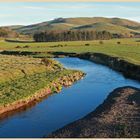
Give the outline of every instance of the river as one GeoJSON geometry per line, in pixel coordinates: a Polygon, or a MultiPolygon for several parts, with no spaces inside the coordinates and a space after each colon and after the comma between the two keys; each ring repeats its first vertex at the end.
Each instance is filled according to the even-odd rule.
{"type": "Polygon", "coordinates": [[[129,86],[140,87],[140,83],[133,80],[127,79],[121,74],[105,66],[93,63],[89,61],[76,58],[57,58],[65,67],[84,71],[86,74],[85,78],[77,82],[69,88],[65,88],[58,94],[54,94],[50,96],[34,106],[24,111],[18,112],[5,118],[5,119],[0,120],[0,137],[3,138],[39,138],[52,132],[64,126],[65,125],[70,123],[83,117],[95,109],[98,105],[102,103],[107,96],[113,89],[124,86],[129,86]]]}

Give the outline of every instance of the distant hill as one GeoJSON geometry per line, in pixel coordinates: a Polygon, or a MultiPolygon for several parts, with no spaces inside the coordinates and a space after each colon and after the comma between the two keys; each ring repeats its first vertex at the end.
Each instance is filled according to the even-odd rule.
{"type": "Polygon", "coordinates": [[[86,30],[101,31],[105,31],[103,30],[110,32],[111,33],[113,33],[116,34],[114,33],[119,34],[130,34],[136,32],[140,32],[140,31],[135,31],[137,30],[132,29],[122,26],[109,23],[101,22],[99,22],[97,23],[85,25],[80,26],[72,28],[72,29],[79,30],[86,30]]]}
{"type": "Polygon", "coordinates": [[[10,26],[4,26],[9,28],[15,30],[19,28],[23,27],[23,25],[14,25],[10,26]]]}
{"type": "Polygon", "coordinates": [[[112,33],[125,34],[131,35],[132,34],[139,34],[140,32],[140,23],[133,21],[125,19],[117,18],[110,18],[98,17],[88,18],[85,17],[81,18],[59,18],[49,21],[40,23],[27,26],[23,26],[13,29],[19,33],[26,34],[33,34],[37,32],[48,31],[56,31],[73,30],[89,30],[100,31],[104,31],[104,30],[112,33]]]}

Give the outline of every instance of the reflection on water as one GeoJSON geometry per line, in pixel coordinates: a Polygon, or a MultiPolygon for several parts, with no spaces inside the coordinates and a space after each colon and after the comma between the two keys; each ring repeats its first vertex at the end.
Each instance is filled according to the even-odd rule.
{"type": "Polygon", "coordinates": [[[140,84],[138,82],[128,79],[124,78],[121,74],[114,71],[104,66],[92,63],[88,61],[75,58],[58,58],[59,61],[64,64],[64,66],[69,68],[82,70],[87,73],[86,77],[84,79],[77,82],[71,87],[67,88],[63,88],[62,92],[59,94],[55,94],[43,100],[39,103],[35,105],[33,104],[29,107],[27,107],[22,110],[10,114],[0,121],[0,137],[14,137],[12,138],[19,137],[30,137],[34,138],[37,137],[41,137],[52,132],[61,127],[82,117],[86,115],[90,112],[94,110],[99,104],[101,104],[108,94],[110,92],[114,89],[118,87],[125,86],[134,86],[140,88],[140,84]]]}
{"type": "MultiPolygon", "coordinates": [[[[19,114],[23,112],[27,111],[43,100],[49,98],[47,97],[52,96],[52,94],[50,95],[46,95],[45,97],[41,98],[40,98],[37,100],[35,100],[31,102],[26,105],[22,106],[19,108],[15,110],[4,113],[1,115],[0,116],[0,122],[4,121],[3,120],[8,118],[18,113],[19,114]]],[[[53,94],[55,94],[54,92],[53,94]]]]}

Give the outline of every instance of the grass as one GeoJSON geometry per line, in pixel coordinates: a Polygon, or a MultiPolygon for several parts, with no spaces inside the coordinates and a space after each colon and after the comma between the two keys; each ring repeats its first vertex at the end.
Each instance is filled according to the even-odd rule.
{"type": "MultiPolygon", "coordinates": [[[[33,95],[35,95],[36,92],[42,89],[48,87],[46,86],[50,87],[50,83],[53,81],[54,81],[63,76],[74,73],[76,71],[72,70],[68,70],[64,69],[64,70],[55,71],[40,73],[41,74],[36,73],[36,74],[25,77],[12,81],[3,83],[4,84],[0,84],[0,106],[6,105],[19,100],[23,100],[27,99],[33,95]]],[[[53,89],[55,92],[55,88],[54,87],[50,88],[53,89]]]]}
{"type": "Polygon", "coordinates": [[[47,42],[37,43],[14,43],[2,41],[0,43],[0,50],[8,50],[13,51],[11,50],[18,51],[19,51],[38,52],[40,52],[44,53],[40,55],[45,56],[51,55],[46,53],[49,52],[71,52],[78,53],[91,52],[95,52],[107,54],[112,56],[116,56],[126,60],[132,63],[139,64],[140,64],[140,44],[139,39],[131,38],[127,38],[129,39],[119,39],[105,40],[104,39],[103,44],[98,43],[100,42],[99,40],[93,41],[82,41],[56,42],[51,42],[45,43],[47,42]],[[20,46],[20,48],[17,48],[17,46],[20,46]],[[25,46],[28,46],[28,48],[25,48],[25,46]],[[120,42],[120,44],[116,43],[119,42],[120,42]],[[85,44],[89,44],[90,45],[85,45],[85,44]],[[62,45],[59,45],[60,44],[62,45]]]}
{"type": "Polygon", "coordinates": [[[35,73],[41,73],[46,71],[46,66],[41,63],[41,59],[36,59],[25,57],[20,57],[10,56],[0,55],[0,83],[2,83],[7,81],[12,80],[23,77],[26,75],[31,75],[35,73]]]}
{"type": "MultiPolygon", "coordinates": [[[[69,70],[64,68],[60,63],[55,60],[51,59],[43,59],[26,57],[22,57],[10,56],[0,55],[0,106],[12,103],[12,102],[25,99],[32,96],[33,95],[38,91],[48,86],[51,86],[49,84],[57,79],[67,75],[72,74],[76,72],[75,70],[69,70]]],[[[55,91],[55,87],[53,90],[55,91]]]]}
{"type": "MultiPolygon", "coordinates": [[[[26,57],[24,56],[14,56],[0,55],[0,105],[4,105],[18,100],[21,99],[28,98],[28,97],[33,95],[38,90],[43,88],[47,85],[52,81],[64,75],[75,72],[76,71],[64,69],[58,62],[50,60],[51,64],[50,66],[49,66],[45,64],[42,60],[43,59],[36,58],[32,58],[31,56],[26,57]]],[[[41,52],[41,54],[37,54],[37,56],[35,57],[41,57],[39,56],[45,57],[50,55],[49,52],[62,52],[77,53],[94,52],[107,54],[112,56],[116,56],[126,60],[132,63],[140,64],[140,44],[139,39],[135,39],[130,38],[132,39],[121,39],[103,40],[101,45],[100,40],[92,41],[82,41],[60,42],[51,42],[45,43],[47,42],[39,43],[25,43],[7,42],[1,39],[0,42],[0,50],[2,51],[6,50],[11,51],[18,51],[23,52],[21,51],[34,52],[41,52]],[[19,46],[21,47],[16,47],[19,46]],[[24,47],[27,46],[29,47],[24,47]]]]}
{"type": "Polygon", "coordinates": [[[88,24],[88,28],[87,25],[85,26],[86,25],[75,27],[75,29],[87,30],[98,31],[105,31],[103,30],[110,32],[110,33],[125,34],[123,35],[127,34],[130,35],[132,31],[133,32],[138,32],[139,34],[139,31],[133,30],[122,26],[111,24],[112,23],[98,22],[100,23],[88,24]]]}

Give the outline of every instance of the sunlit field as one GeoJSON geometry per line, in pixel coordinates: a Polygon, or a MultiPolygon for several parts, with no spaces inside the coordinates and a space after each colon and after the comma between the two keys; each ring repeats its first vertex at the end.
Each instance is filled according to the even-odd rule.
{"type": "MultiPolygon", "coordinates": [[[[35,94],[35,93],[41,89],[47,87],[45,86],[50,86],[50,83],[63,76],[73,73],[77,71],[72,70],[68,70],[64,68],[63,67],[60,63],[54,60],[47,59],[45,60],[46,64],[42,59],[35,58],[23,57],[10,56],[0,55],[0,106],[8,104],[18,100],[23,99],[30,97],[35,94]]],[[[55,92],[56,88],[53,88],[54,92],[55,92]]]]}
{"type": "Polygon", "coordinates": [[[47,52],[71,52],[78,53],[91,52],[95,52],[107,54],[112,56],[116,56],[131,62],[134,63],[139,64],[140,62],[140,40],[138,39],[126,38],[128,39],[117,39],[107,40],[99,41],[101,40],[89,41],[82,41],[56,42],[47,42],[35,43],[37,42],[31,43],[17,43],[7,42],[3,40],[0,43],[0,49],[1,51],[6,50],[13,51],[18,51],[37,52],[41,52],[43,53],[39,55],[42,56],[48,56],[47,52]]]}

